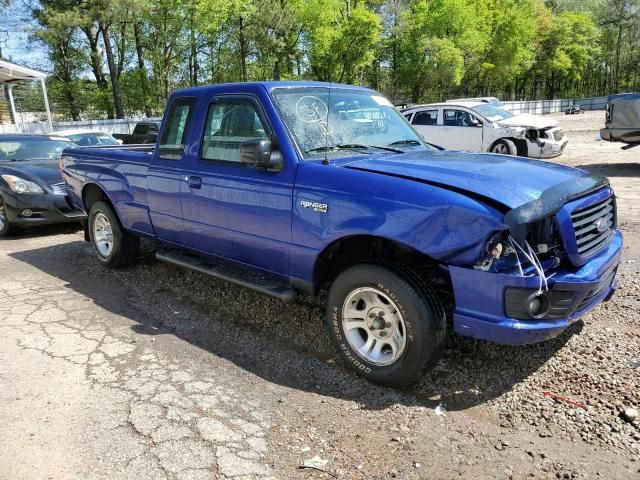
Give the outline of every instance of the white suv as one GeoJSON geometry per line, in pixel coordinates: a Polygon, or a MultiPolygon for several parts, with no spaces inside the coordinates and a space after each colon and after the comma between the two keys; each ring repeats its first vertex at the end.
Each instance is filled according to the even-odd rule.
{"type": "Polygon", "coordinates": [[[505,110],[485,102],[450,102],[416,106],[401,110],[405,117],[427,142],[440,146],[446,149],[479,152],[487,152],[543,158],[550,158],[560,155],[564,150],[568,142],[564,133],[554,120],[535,115],[524,114],[516,116],[505,110]]]}

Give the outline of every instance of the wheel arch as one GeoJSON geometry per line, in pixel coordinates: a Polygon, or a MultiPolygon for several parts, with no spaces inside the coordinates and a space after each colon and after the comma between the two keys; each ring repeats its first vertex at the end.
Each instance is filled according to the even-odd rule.
{"type": "Polygon", "coordinates": [[[119,212],[115,204],[109,196],[105,189],[96,183],[87,183],[82,190],[82,199],[83,207],[88,216],[90,214],[91,208],[96,202],[101,201],[105,202],[111,207],[121,227],[123,227],[123,223],[119,212]]]}
{"type": "Polygon", "coordinates": [[[93,206],[97,201],[104,201],[108,203],[112,208],[115,207],[113,203],[106,192],[102,187],[95,183],[88,183],[83,187],[82,191],[81,196],[83,207],[88,214],[93,206]]]}
{"type": "Polygon", "coordinates": [[[515,149],[512,153],[513,155],[524,156],[528,156],[528,152],[527,141],[524,139],[520,139],[512,137],[502,137],[497,139],[490,145],[489,150],[491,152],[493,148],[498,142],[507,140],[506,141],[510,142],[514,145],[515,149]]]}
{"type": "Polygon", "coordinates": [[[406,244],[380,236],[365,234],[355,234],[336,239],[326,246],[316,258],[313,273],[313,284],[316,292],[321,289],[326,289],[341,272],[354,265],[364,263],[379,263],[393,265],[411,270],[430,282],[437,291],[448,297],[446,304],[453,306],[453,291],[448,271],[442,263],[406,244]]]}

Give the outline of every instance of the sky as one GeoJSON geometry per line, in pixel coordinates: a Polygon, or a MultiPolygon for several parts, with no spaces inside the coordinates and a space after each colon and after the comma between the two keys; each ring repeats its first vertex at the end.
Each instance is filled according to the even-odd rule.
{"type": "Polygon", "coordinates": [[[28,31],[35,26],[30,16],[29,3],[33,3],[33,0],[12,0],[9,7],[0,7],[0,46],[3,58],[17,64],[43,71],[51,71],[51,66],[43,46],[37,42],[30,41],[28,31]]]}

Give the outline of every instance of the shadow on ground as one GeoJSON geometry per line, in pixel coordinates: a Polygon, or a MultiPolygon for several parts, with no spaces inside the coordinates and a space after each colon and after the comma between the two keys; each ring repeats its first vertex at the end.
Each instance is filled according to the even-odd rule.
{"type": "Polygon", "coordinates": [[[598,175],[609,177],[640,177],[640,163],[592,163],[590,164],[577,165],[577,167],[598,175]]]}
{"type": "Polygon", "coordinates": [[[394,404],[419,405],[433,408],[441,402],[450,410],[463,410],[483,403],[503,394],[538,369],[564,345],[573,334],[579,333],[582,324],[576,323],[560,337],[542,344],[520,347],[503,346],[452,336],[443,360],[414,387],[396,390],[376,386],[356,376],[340,363],[329,348],[323,326],[321,304],[309,298],[294,304],[284,304],[272,299],[216,280],[201,274],[158,263],[147,258],[129,269],[116,272],[103,269],[94,258],[88,243],[77,241],[43,248],[11,253],[12,257],[62,279],[69,288],[91,299],[101,308],[134,321],[132,328],[139,335],[173,335],[213,354],[233,362],[242,368],[268,381],[294,389],[358,402],[365,409],[382,409],[394,404]],[[227,308],[229,299],[237,301],[242,306],[227,308]]]}
{"type": "Polygon", "coordinates": [[[13,227],[9,234],[5,237],[1,237],[0,241],[4,242],[19,241],[30,238],[44,237],[48,236],[73,233],[82,229],[82,224],[73,222],[74,223],[68,223],[26,227],[13,227]]]}

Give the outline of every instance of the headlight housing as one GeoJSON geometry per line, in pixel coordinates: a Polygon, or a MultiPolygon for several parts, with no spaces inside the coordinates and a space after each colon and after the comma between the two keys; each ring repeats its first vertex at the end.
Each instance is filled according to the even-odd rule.
{"type": "Polygon", "coordinates": [[[13,175],[0,175],[7,183],[12,190],[17,193],[36,194],[44,193],[44,191],[39,185],[35,183],[13,175]]]}

